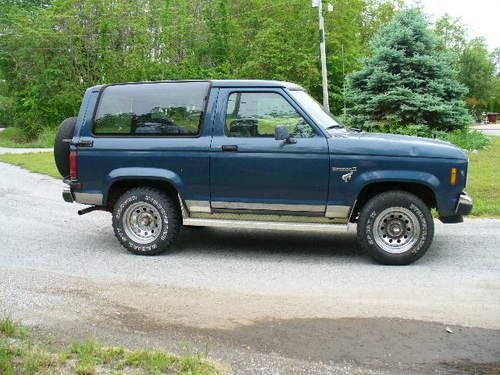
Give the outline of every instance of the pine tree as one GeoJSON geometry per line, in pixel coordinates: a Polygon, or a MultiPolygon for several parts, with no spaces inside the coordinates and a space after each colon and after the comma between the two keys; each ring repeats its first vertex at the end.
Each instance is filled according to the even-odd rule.
{"type": "Polygon", "coordinates": [[[399,12],[392,21],[380,30],[372,40],[373,55],[365,59],[363,68],[348,77],[347,97],[352,106],[348,111],[347,121],[356,126],[367,128],[371,126],[386,125],[399,127],[410,125],[424,125],[436,130],[452,130],[466,127],[472,120],[467,111],[463,99],[467,91],[466,87],[459,83],[456,78],[456,73],[452,68],[450,54],[439,48],[439,41],[429,29],[427,22],[419,9],[406,9],[399,12]]]}

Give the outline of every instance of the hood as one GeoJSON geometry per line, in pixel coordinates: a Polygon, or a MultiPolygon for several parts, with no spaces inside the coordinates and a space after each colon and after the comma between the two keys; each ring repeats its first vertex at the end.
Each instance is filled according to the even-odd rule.
{"type": "Polygon", "coordinates": [[[455,146],[448,142],[434,139],[410,136],[392,134],[374,133],[361,133],[347,132],[343,134],[335,134],[329,139],[330,145],[330,150],[335,154],[347,154],[368,155],[391,156],[423,157],[436,158],[467,159],[467,155],[465,151],[455,146]]]}

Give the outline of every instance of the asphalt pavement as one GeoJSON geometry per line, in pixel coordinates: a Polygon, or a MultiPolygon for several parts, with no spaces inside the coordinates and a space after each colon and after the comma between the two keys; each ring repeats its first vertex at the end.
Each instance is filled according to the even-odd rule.
{"type": "Polygon", "coordinates": [[[486,135],[491,136],[500,136],[500,124],[477,124],[471,127],[476,130],[477,130],[486,135]]]}
{"type": "Polygon", "coordinates": [[[0,162],[0,310],[40,330],[53,333],[62,340],[94,336],[106,343],[155,348],[180,353],[201,351],[241,374],[332,374],[475,373],[500,371],[500,220],[471,219],[462,224],[446,225],[436,222],[436,237],[428,253],[415,264],[404,267],[379,266],[357,249],[354,234],[322,234],[201,228],[183,229],[177,247],[168,254],[152,257],[135,256],[126,252],[114,238],[109,213],[97,212],[79,217],[75,212],[82,206],[62,202],[62,182],[0,162]]]}

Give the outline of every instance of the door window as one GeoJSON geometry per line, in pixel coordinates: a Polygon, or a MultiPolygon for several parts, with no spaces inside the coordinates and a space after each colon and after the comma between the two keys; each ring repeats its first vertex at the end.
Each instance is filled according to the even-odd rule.
{"type": "Polygon", "coordinates": [[[284,97],[276,93],[266,92],[235,92],[230,94],[227,107],[225,126],[225,132],[228,137],[274,137],[275,133],[275,128],[279,125],[286,125],[291,136],[295,138],[308,138],[316,136],[314,130],[290,104],[284,97]]]}

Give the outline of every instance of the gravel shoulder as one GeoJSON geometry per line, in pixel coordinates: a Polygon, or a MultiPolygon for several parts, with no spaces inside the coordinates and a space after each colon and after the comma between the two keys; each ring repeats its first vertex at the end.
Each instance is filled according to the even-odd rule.
{"type": "Polygon", "coordinates": [[[59,334],[63,338],[82,338],[93,335],[107,342],[166,349],[182,354],[186,347],[202,350],[208,346],[210,358],[229,364],[237,373],[405,373],[409,369],[423,373],[469,372],[481,366],[495,369],[500,357],[500,220],[468,220],[462,225],[436,225],[436,238],[428,254],[414,265],[403,267],[378,266],[357,250],[354,234],[335,235],[222,229],[187,229],[182,232],[179,246],[172,253],[154,257],[133,256],[122,249],[114,238],[108,214],[98,212],[80,217],[75,214],[79,206],[64,203],[61,198],[62,183],[49,177],[31,173],[14,166],[0,163],[0,291],[0,309],[32,326],[59,334]],[[447,326],[455,333],[446,333],[447,326]]]}

